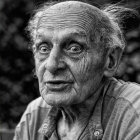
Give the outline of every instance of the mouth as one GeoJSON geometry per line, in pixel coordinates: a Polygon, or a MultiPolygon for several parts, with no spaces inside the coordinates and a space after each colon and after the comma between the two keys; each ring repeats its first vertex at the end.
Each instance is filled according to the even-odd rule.
{"type": "Polygon", "coordinates": [[[51,80],[53,81],[48,81],[45,83],[47,88],[51,91],[62,91],[66,89],[71,86],[73,82],[71,81],[57,80],[51,80]]]}

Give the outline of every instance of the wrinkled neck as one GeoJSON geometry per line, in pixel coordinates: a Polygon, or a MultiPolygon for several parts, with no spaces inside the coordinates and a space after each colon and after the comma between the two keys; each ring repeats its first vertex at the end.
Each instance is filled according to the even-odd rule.
{"type": "Polygon", "coordinates": [[[94,107],[98,99],[102,93],[102,90],[104,86],[104,82],[106,81],[104,81],[100,83],[96,91],[88,98],[83,102],[79,104],[75,104],[70,106],[65,107],[61,107],[59,108],[61,112],[61,117],[60,117],[63,122],[70,126],[76,122],[80,123],[81,125],[86,122],[87,122],[87,121],[90,117],[94,109],[94,107]]]}

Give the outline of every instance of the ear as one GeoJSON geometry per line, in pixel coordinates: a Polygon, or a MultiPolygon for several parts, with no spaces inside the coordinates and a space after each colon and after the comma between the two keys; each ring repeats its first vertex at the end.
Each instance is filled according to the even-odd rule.
{"type": "Polygon", "coordinates": [[[118,67],[120,59],[122,55],[122,49],[119,47],[114,47],[116,48],[111,48],[108,53],[105,67],[104,76],[106,77],[110,77],[114,76],[115,73],[118,67]]]}

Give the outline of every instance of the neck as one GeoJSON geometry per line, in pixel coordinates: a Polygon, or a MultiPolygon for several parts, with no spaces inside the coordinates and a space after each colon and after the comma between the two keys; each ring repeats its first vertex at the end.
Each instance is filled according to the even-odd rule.
{"type": "Polygon", "coordinates": [[[69,127],[71,127],[75,122],[79,122],[77,123],[83,125],[83,123],[85,124],[90,117],[91,113],[92,115],[93,109],[98,98],[100,96],[101,90],[103,86],[100,86],[105,84],[103,83],[101,83],[99,87],[96,92],[86,100],[83,102],[79,104],[75,104],[70,106],[65,107],[61,107],[59,108],[61,112],[61,115],[60,120],[64,123],[69,127]]]}

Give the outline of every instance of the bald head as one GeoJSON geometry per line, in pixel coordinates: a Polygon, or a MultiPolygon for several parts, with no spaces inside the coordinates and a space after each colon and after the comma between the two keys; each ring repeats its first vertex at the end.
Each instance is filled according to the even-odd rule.
{"type": "Polygon", "coordinates": [[[107,47],[119,46],[123,48],[122,45],[121,39],[119,38],[121,35],[120,29],[116,23],[112,20],[111,19],[107,13],[92,5],[83,2],[75,1],[64,1],[66,2],[61,2],[48,6],[41,7],[38,11],[34,17],[30,22],[29,26],[29,30],[31,34],[33,41],[36,39],[37,32],[40,28],[41,29],[45,28],[53,30],[59,29],[57,30],[75,27],[82,29],[85,33],[89,35],[90,40],[94,41],[97,44],[102,42],[103,45],[107,47]]]}
{"type": "MultiPolygon", "coordinates": [[[[56,4],[50,7],[44,11],[38,23],[37,29],[45,27],[45,28],[47,27],[49,29],[55,29],[68,28],[77,27],[83,29],[87,34],[94,33],[100,30],[102,30],[102,34],[103,33],[103,29],[100,28],[106,28],[102,26],[105,21],[106,23],[109,22],[108,17],[103,14],[100,9],[97,8],[88,4],[82,2],[72,1],[66,1],[68,2],[64,2],[56,4]]],[[[95,38],[95,34],[94,37],[92,38],[95,38]]]]}

